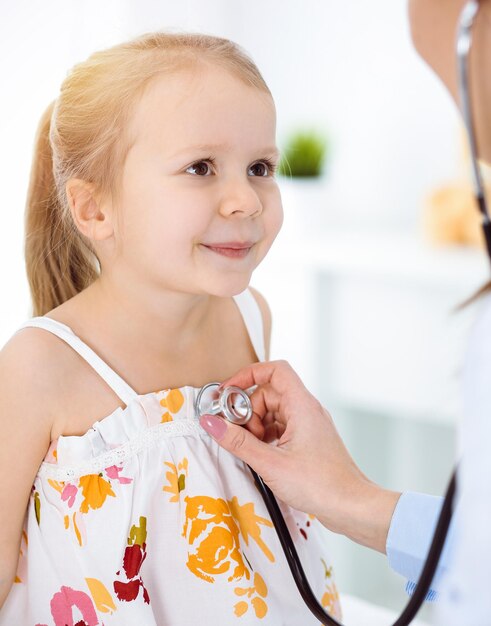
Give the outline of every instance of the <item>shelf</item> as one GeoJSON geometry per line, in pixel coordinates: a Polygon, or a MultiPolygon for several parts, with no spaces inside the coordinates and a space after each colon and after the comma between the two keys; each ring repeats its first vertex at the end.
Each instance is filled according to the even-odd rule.
{"type": "Polygon", "coordinates": [[[437,283],[442,285],[470,290],[478,287],[490,277],[489,261],[484,252],[476,249],[460,246],[447,246],[439,248],[430,245],[417,235],[384,230],[372,231],[348,230],[325,226],[322,233],[303,234],[299,237],[290,231],[280,232],[270,252],[268,263],[299,264],[308,270],[378,276],[394,277],[404,280],[415,280],[425,283],[437,283]]]}

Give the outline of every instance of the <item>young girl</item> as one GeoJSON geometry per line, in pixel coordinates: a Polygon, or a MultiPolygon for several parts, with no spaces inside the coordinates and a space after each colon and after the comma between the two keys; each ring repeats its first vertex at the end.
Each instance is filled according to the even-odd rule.
{"type": "MultiPolygon", "coordinates": [[[[0,502],[0,622],[1,626],[105,625],[158,626],[251,624],[296,625],[319,624],[304,604],[295,585],[274,528],[247,466],[219,447],[200,425],[193,404],[200,387],[209,382],[223,380],[251,362],[267,359],[271,322],[267,301],[249,286],[252,272],[266,255],[282,224],[282,206],[274,171],[278,156],[275,144],[275,106],[270,92],[254,63],[237,45],[225,39],[199,34],[151,33],[98,53],[74,67],[40,124],[27,203],[25,252],[34,316],[23,324],[0,351],[0,416],[3,435],[0,502]]],[[[338,594],[316,519],[280,504],[313,590],[322,604],[339,618],[338,594]]],[[[249,429],[260,433],[258,420],[249,429]]]]}

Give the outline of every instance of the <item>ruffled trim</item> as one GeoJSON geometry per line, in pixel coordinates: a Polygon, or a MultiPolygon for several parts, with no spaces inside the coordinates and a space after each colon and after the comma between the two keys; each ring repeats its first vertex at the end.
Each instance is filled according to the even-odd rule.
{"type": "Polygon", "coordinates": [[[38,472],[39,477],[51,478],[55,480],[68,482],[88,474],[97,474],[108,467],[119,465],[127,459],[137,454],[142,450],[159,440],[165,438],[186,435],[190,435],[210,437],[208,433],[202,428],[198,421],[191,421],[180,420],[173,422],[163,423],[140,431],[138,435],[113,449],[102,453],[97,456],[83,460],[70,466],[53,464],[43,462],[38,472]]]}
{"type": "Polygon", "coordinates": [[[199,424],[194,408],[195,398],[200,388],[186,386],[175,389],[168,389],[139,396],[129,403],[125,408],[119,407],[112,413],[100,420],[96,421],[88,431],[82,435],[70,436],[60,436],[57,440],[53,440],[37,475],[53,477],[63,475],[72,476],[95,472],[122,460],[136,453],[144,444],[162,437],[193,433],[206,433],[199,424]],[[144,439],[147,432],[148,438],[144,439]]]}

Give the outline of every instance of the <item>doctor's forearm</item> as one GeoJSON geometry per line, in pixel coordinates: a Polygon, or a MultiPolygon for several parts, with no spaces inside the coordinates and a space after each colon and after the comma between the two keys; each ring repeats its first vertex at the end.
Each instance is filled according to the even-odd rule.
{"type": "Polygon", "coordinates": [[[320,522],[329,529],[339,533],[360,544],[385,554],[387,537],[393,514],[401,493],[384,489],[365,478],[346,491],[348,495],[343,502],[343,510],[336,513],[337,519],[334,525],[332,506],[326,509],[325,513],[317,516],[320,522]]]}

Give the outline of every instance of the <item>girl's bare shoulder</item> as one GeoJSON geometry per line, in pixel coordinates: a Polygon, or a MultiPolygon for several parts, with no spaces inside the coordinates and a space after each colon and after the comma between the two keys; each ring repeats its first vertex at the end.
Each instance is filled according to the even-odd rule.
{"type": "Polygon", "coordinates": [[[0,350],[0,374],[1,386],[5,389],[7,385],[10,391],[17,399],[18,405],[30,405],[31,413],[36,413],[38,418],[49,421],[53,415],[52,408],[52,401],[56,396],[56,391],[59,386],[59,375],[63,366],[61,359],[63,352],[56,337],[40,328],[34,327],[25,327],[13,334],[0,350]]]}

